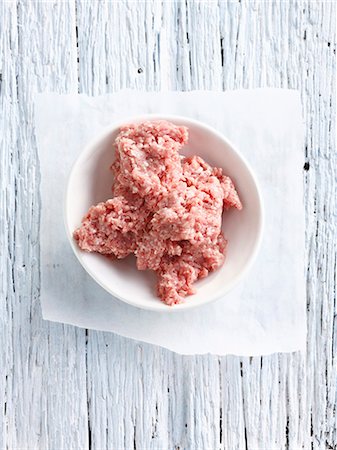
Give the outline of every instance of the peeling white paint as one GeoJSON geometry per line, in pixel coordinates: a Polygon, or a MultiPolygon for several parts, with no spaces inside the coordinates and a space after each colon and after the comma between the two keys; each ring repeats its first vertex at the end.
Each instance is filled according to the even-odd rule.
{"type": "Polygon", "coordinates": [[[333,449],[337,447],[336,422],[336,305],[335,301],[336,247],[336,157],[334,144],[336,101],[336,4],[328,1],[140,1],[68,1],[58,2],[5,2],[0,7],[1,138],[0,167],[1,304],[0,359],[0,449],[133,449],[144,450],[189,449],[193,450],[234,449],[262,450],[333,449]],[[308,354],[275,355],[261,358],[213,357],[183,357],[146,345],[140,345],[108,333],[92,332],[42,321],[39,304],[38,222],[39,218],[39,171],[33,129],[33,95],[38,91],[105,93],[125,87],[144,89],[228,89],[259,86],[300,88],[306,124],[307,163],[310,167],[305,173],[307,221],[308,305],[308,354]],[[78,30],[78,50],[76,46],[76,26],[78,30]]]}

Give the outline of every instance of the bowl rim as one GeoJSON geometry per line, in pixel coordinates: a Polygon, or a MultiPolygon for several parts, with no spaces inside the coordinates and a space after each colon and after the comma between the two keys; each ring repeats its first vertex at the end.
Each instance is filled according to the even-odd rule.
{"type": "Polygon", "coordinates": [[[247,160],[231,141],[215,128],[201,121],[183,115],[149,113],[137,115],[128,116],[121,120],[115,121],[105,127],[93,138],[84,146],[78,157],[74,161],[68,174],[63,204],[63,220],[66,234],[72,249],[76,257],[86,272],[90,275],[92,279],[113,297],[130,305],[141,309],[156,312],[175,313],[203,306],[207,304],[221,299],[241,281],[251,268],[256,258],[261,245],[265,222],[265,211],[260,186],[255,174],[250,164],[247,160]],[[210,296],[196,304],[190,296],[187,297],[185,302],[171,306],[167,305],[158,298],[158,304],[143,305],[119,295],[103,282],[94,275],[90,267],[83,259],[83,253],[74,242],[73,236],[68,223],[68,206],[71,196],[70,189],[71,181],[74,176],[76,167],[90,155],[94,147],[120,127],[129,123],[135,123],[148,120],[162,120],[183,122],[183,125],[188,126],[192,124],[216,136],[228,146],[236,155],[246,167],[254,183],[256,189],[259,208],[258,223],[258,232],[251,253],[240,272],[217,294],[210,296]]]}

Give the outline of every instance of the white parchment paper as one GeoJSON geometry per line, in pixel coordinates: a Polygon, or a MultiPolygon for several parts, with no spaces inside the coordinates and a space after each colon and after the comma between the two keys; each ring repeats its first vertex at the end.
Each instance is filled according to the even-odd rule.
{"type": "Polygon", "coordinates": [[[161,346],[182,354],[223,354],[254,355],[301,350],[305,348],[306,328],[304,262],[303,149],[303,131],[300,100],[297,91],[274,89],[257,89],[226,92],[195,91],[191,92],[139,92],[128,90],[99,97],[76,95],[38,94],[35,107],[35,125],[41,169],[41,222],[40,235],[41,257],[41,300],[44,319],[71,324],[91,329],[110,331],[131,338],[161,346]],[[172,314],[158,313],[137,309],[113,298],[94,282],[80,265],[73,253],[67,240],[63,223],[63,203],[67,176],[73,163],[86,143],[110,123],[134,115],[147,113],[174,114],[189,116],[214,126],[233,142],[249,161],[259,180],[265,207],[265,230],[261,249],[252,269],[240,284],[222,299],[194,310],[172,314]]]}

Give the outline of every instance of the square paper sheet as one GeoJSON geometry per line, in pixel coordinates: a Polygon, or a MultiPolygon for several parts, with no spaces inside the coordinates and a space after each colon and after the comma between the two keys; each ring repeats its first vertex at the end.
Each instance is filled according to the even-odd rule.
{"type": "Polygon", "coordinates": [[[304,264],[304,221],[303,192],[303,143],[300,99],[296,91],[276,89],[258,89],[227,92],[196,91],[192,92],[137,92],[128,90],[100,97],[89,97],[81,95],[38,94],[36,102],[36,130],[41,169],[41,297],[43,317],[48,320],[70,324],[92,329],[109,331],[131,338],[162,346],[181,354],[223,354],[254,355],[301,350],[305,348],[306,326],[304,264]],[[137,309],[113,298],[94,282],[77,261],[67,240],[63,222],[63,203],[67,176],[73,163],[85,144],[105,127],[114,121],[143,113],[155,113],[185,115],[205,122],[216,128],[229,138],[250,162],[260,182],[265,208],[265,229],[261,250],[250,272],[238,286],[221,300],[190,311],[173,314],[158,313],[137,309]]]}

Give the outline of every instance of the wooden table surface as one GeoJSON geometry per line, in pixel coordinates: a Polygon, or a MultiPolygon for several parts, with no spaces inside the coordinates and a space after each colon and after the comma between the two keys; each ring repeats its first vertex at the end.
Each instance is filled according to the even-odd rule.
{"type": "Polygon", "coordinates": [[[14,1],[0,4],[0,137],[1,141],[0,166],[0,277],[1,307],[0,350],[0,449],[76,450],[81,449],[136,450],[214,450],[337,449],[336,414],[337,338],[336,307],[336,121],[336,3],[328,1],[130,1],[14,1]],[[305,186],[308,343],[307,354],[293,353],[251,358],[206,356],[186,357],[110,334],[42,321],[39,297],[39,166],[33,126],[33,101],[35,92],[54,91],[61,93],[80,92],[97,95],[127,87],[141,89],[209,89],[222,90],[265,86],[300,89],[306,126],[305,164],[303,174],[305,186]]]}

